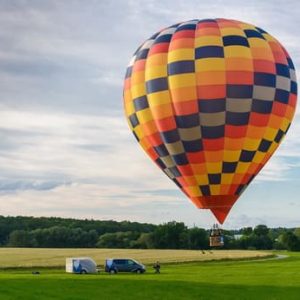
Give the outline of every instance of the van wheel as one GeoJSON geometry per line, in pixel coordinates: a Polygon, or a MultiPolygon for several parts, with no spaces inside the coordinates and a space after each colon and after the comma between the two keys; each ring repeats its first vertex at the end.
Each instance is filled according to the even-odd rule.
{"type": "Polygon", "coordinates": [[[116,274],[117,273],[115,269],[111,269],[110,272],[110,274],[116,274]]]}
{"type": "Polygon", "coordinates": [[[82,270],[81,269],[80,274],[87,274],[87,271],[86,270],[82,270]]]}
{"type": "Polygon", "coordinates": [[[136,272],[138,274],[142,274],[142,271],[139,269],[137,269],[136,272]]]}

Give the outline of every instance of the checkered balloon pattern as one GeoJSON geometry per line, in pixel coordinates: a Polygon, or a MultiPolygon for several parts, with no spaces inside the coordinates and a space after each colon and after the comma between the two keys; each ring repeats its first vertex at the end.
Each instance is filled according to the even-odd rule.
{"type": "Polygon", "coordinates": [[[191,200],[199,208],[210,209],[221,224],[223,223],[231,208],[241,194],[270,158],[287,132],[295,111],[297,96],[297,85],[294,65],[287,52],[277,40],[265,31],[255,26],[238,21],[222,19],[209,19],[205,20],[193,20],[173,25],[158,32],[143,43],[134,54],[127,69],[124,86],[124,106],[129,125],[136,139],[149,156],[163,171],[191,200]]]}

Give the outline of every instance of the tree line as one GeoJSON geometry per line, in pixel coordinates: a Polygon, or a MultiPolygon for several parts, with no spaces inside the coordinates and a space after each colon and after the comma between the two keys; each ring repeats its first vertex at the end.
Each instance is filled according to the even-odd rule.
{"type": "MultiPolygon", "coordinates": [[[[32,217],[8,217],[0,216],[0,246],[7,247],[70,248],[128,248],[151,249],[208,249],[210,230],[196,227],[188,228],[183,222],[170,222],[158,225],[143,223],[125,221],[119,222],[115,221],[81,220],[60,218],[32,217]]],[[[269,228],[265,225],[259,225],[253,228],[252,227],[242,228],[238,230],[223,230],[225,243],[224,249],[256,249],[260,250],[281,249],[286,249],[292,251],[300,251],[300,228],[269,228]]]]}

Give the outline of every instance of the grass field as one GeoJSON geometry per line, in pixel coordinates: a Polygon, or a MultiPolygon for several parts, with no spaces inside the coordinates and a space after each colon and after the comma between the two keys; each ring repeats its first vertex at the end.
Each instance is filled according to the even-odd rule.
{"type": "Polygon", "coordinates": [[[122,258],[133,258],[140,261],[145,264],[151,264],[158,260],[162,263],[169,263],[199,261],[233,259],[258,258],[270,255],[270,253],[262,251],[231,250],[227,251],[222,250],[214,251],[177,250],[151,250],[129,249],[48,249],[26,248],[0,248],[0,268],[23,267],[60,267],[65,265],[65,257],[92,257],[99,265],[103,265],[106,258],[113,258],[117,257],[122,258]]]}
{"type": "MultiPolygon", "coordinates": [[[[142,275],[132,274],[124,274],[110,275],[102,273],[95,275],[83,275],[65,274],[63,269],[41,269],[41,275],[31,275],[31,269],[9,269],[0,271],[0,300],[30,300],[66,299],[70,300],[85,299],[89,300],[100,299],[150,299],[175,300],[198,299],[287,299],[300,299],[300,253],[283,253],[290,257],[278,260],[221,261],[203,262],[204,261],[176,264],[166,264],[162,266],[162,274],[154,274],[149,266],[147,273],[142,275]]],[[[4,259],[1,252],[1,260],[6,260],[4,259]]],[[[173,251],[172,255],[177,254],[173,251]]]]}

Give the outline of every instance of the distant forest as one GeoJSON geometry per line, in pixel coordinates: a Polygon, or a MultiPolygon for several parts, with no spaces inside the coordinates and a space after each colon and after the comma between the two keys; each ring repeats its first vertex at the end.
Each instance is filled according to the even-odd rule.
{"type": "MultiPolygon", "coordinates": [[[[183,223],[174,221],[158,225],[125,221],[120,222],[114,221],[82,220],[51,217],[8,217],[0,216],[0,247],[27,247],[50,248],[126,248],[149,249],[209,249],[209,230],[197,227],[189,228],[183,223]]],[[[264,249],[268,250],[273,249],[286,249],[292,251],[300,251],[300,228],[269,228],[265,225],[259,225],[253,228],[251,227],[242,228],[238,230],[223,230],[225,244],[223,248],[228,249],[264,249]]]]}

